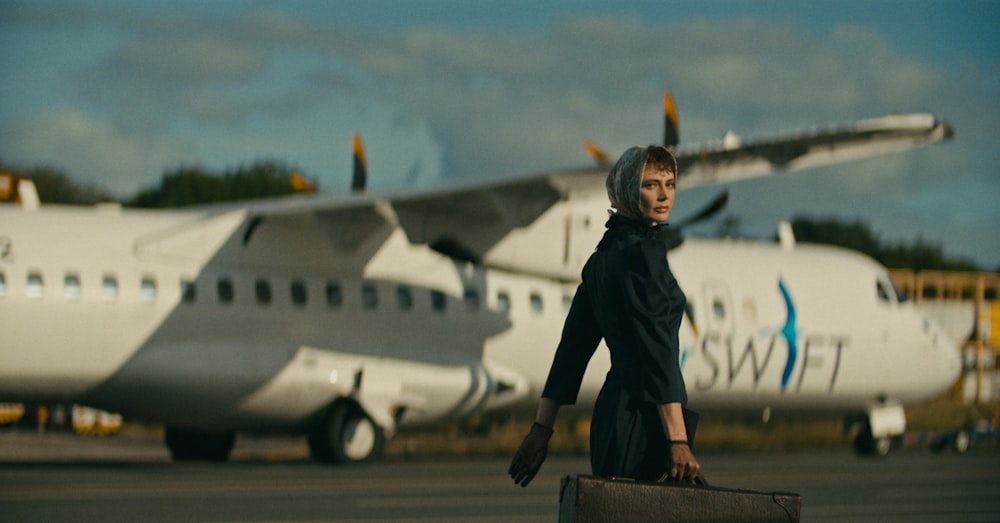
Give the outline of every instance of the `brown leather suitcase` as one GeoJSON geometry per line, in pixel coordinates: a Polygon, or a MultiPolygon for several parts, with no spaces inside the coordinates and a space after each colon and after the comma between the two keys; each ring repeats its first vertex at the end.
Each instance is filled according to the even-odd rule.
{"type": "Polygon", "coordinates": [[[680,483],[657,483],[641,482],[625,479],[611,479],[585,475],[568,475],[561,480],[559,522],[565,523],[734,522],[799,522],[801,506],[801,495],[789,492],[764,492],[680,483]]]}

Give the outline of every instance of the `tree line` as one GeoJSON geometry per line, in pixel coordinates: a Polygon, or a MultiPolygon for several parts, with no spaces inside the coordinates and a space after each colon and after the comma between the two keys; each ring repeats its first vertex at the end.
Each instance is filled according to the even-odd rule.
{"type": "Polygon", "coordinates": [[[837,219],[797,216],[790,222],[797,241],[835,245],[867,254],[886,267],[924,270],[980,271],[984,269],[969,260],[946,255],[941,244],[928,241],[919,236],[911,242],[888,243],[881,241],[868,224],[861,221],[845,222],[837,219]]]}
{"type": "MultiPolygon", "coordinates": [[[[47,203],[92,205],[101,202],[118,201],[128,207],[155,208],[170,208],[289,195],[304,190],[315,190],[292,167],[281,162],[267,160],[217,172],[194,166],[176,168],[164,172],[159,183],[124,199],[117,198],[108,191],[94,185],[75,181],[63,171],[49,167],[14,169],[0,164],[0,172],[8,172],[33,180],[42,202],[47,203]]],[[[969,260],[947,255],[942,244],[929,241],[919,236],[911,242],[885,243],[863,220],[845,221],[839,219],[797,216],[790,222],[797,241],[835,245],[864,253],[887,267],[917,270],[950,270],[971,271],[988,270],[969,260]]],[[[720,235],[738,236],[739,220],[731,215],[721,218],[718,230],[720,235]]],[[[1000,272],[1000,264],[994,270],[1000,272]]]]}
{"type": "Polygon", "coordinates": [[[240,201],[287,195],[306,190],[313,190],[310,183],[293,168],[283,163],[269,160],[216,172],[195,166],[185,166],[165,171],[159,183],[144,189],[129,197],[121,198],[96,185],[78,182],[61,170],[49,167],[18,169],[0,165],[0,172],[7,172],[32,180],[42,202],[50,204],[89,205],[105,202],[118,202],[127,207],[150,208],[171,208],[216,203],[240,201]]]}

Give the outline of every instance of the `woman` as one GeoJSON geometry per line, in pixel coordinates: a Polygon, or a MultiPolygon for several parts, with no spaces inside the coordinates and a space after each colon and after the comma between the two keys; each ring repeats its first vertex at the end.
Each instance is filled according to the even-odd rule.
{"type": "Polygon", "coordinates": [[[572,303],[532,427],[515,456],[508,471],[515,482],[525,487],[540,470],[560,405],[575,403],[588,362],[603,337],[611,354],[611,368],[594,407],[590,437],[592,474],[650,481],[666,478],[683,479],[696,477],[700,467],[691,450],[682,410],[688,399],[679,366],[678,332],[686,300],[671,272],[666,259],[666,243],[660,228],[664,227],[676,195],[677,159],[663,146],[629,148],[618,160],[605,181],[613,212],[607,224],[607,231],[582,271],[582,279],[572,303]]]}

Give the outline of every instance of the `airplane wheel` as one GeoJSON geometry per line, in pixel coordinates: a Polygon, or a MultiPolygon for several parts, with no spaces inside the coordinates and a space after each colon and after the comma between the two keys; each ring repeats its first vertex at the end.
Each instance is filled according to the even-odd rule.
{"type": "Polygon", "coordinates": [[[167,427],[165,431],[165,442],[174,460],[179,461],[213,461],[222,462],[227,461],[235,444],[236,436],[235,432],[225,432],[221,433],[205,432],[174,427],[167,427]]]}
{"type": "Polygon", "coordinates": [[[383,431],[357,404],[342,402],[335,405],[326,416],[309,435],[309,445],[312,458],[321,462],[359,463],[375,459],[381,454],[385,443],[383,431]]]}
{"type": "Polygon", "coordinates": [[[892,440],[889,436],[878,438],[874,438],[873,453],[879,456],[884,456],[888,455],[892,447],[892,440]]]}
{"type": "Polygon", "coordinates": [[[854,440],[854,445],[855,451],[859,454],[882,456],[888,455],[893,445],[892,437],[886,436],[876,438],[872,435],[871,428],[867,421],[862,423],[861,427],[854,440]]]}
{"type": "Polygon", "coordinates": [[[957,453],[962,454],[966,453],[971,447],[971,436],[968,430],[962,429],[957,431],[954,437],[952,444],[953,448],[957,453]]]}

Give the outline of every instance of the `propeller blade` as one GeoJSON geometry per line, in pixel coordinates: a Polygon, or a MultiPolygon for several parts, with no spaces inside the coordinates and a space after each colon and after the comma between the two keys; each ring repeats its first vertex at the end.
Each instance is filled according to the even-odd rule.
{"type": "Polygon", "coordinates": [[[316,187],[310,180],[298,172],[293,170],[289,177],[289,182],[292,188],[297,192],[313,193],[316,192],[316,187]]]}
{"type": "Polygon", "coordinates": [[[367,165],[365,153],[359,134],[356,131],[353,135],[353,175],[351,188],[352,192],[364,192],[366,188],[367,172],[367,165]]]}
{"type": "Polygon", "coordinates": [[[583,146],[586,151],[597,163],[600,167],[612,167],[607,153],[602,148],[588,140],[584,140],[583,146]]]}
{"type": "Polygon", "coordinates": [[[697,213],[684,219],[676,225],[676,228],[681,229],[704,220],[713,216],[724,208],[728,201],[728,190],[723,190],[706,206],[697,213]]]}
{"type": "Polygon", "coordinates": [[[664,229],[662,233],[667,242],[667,249],[671,250],[681,245],[684,240],[684,228],[687,227],[711,217],[723,209],[728,201],[728,190],[723,190],[707,205],[695,214],[679,221],[668,228],[664,229]]]}
{"type": "Polygon", "coordinates": [[[679,123],[675,104],[669,90],[664,92],[663,104],[664,118],[664,128],[663,145],[669,149],[675,149],[679,143],[679,123]]]}

